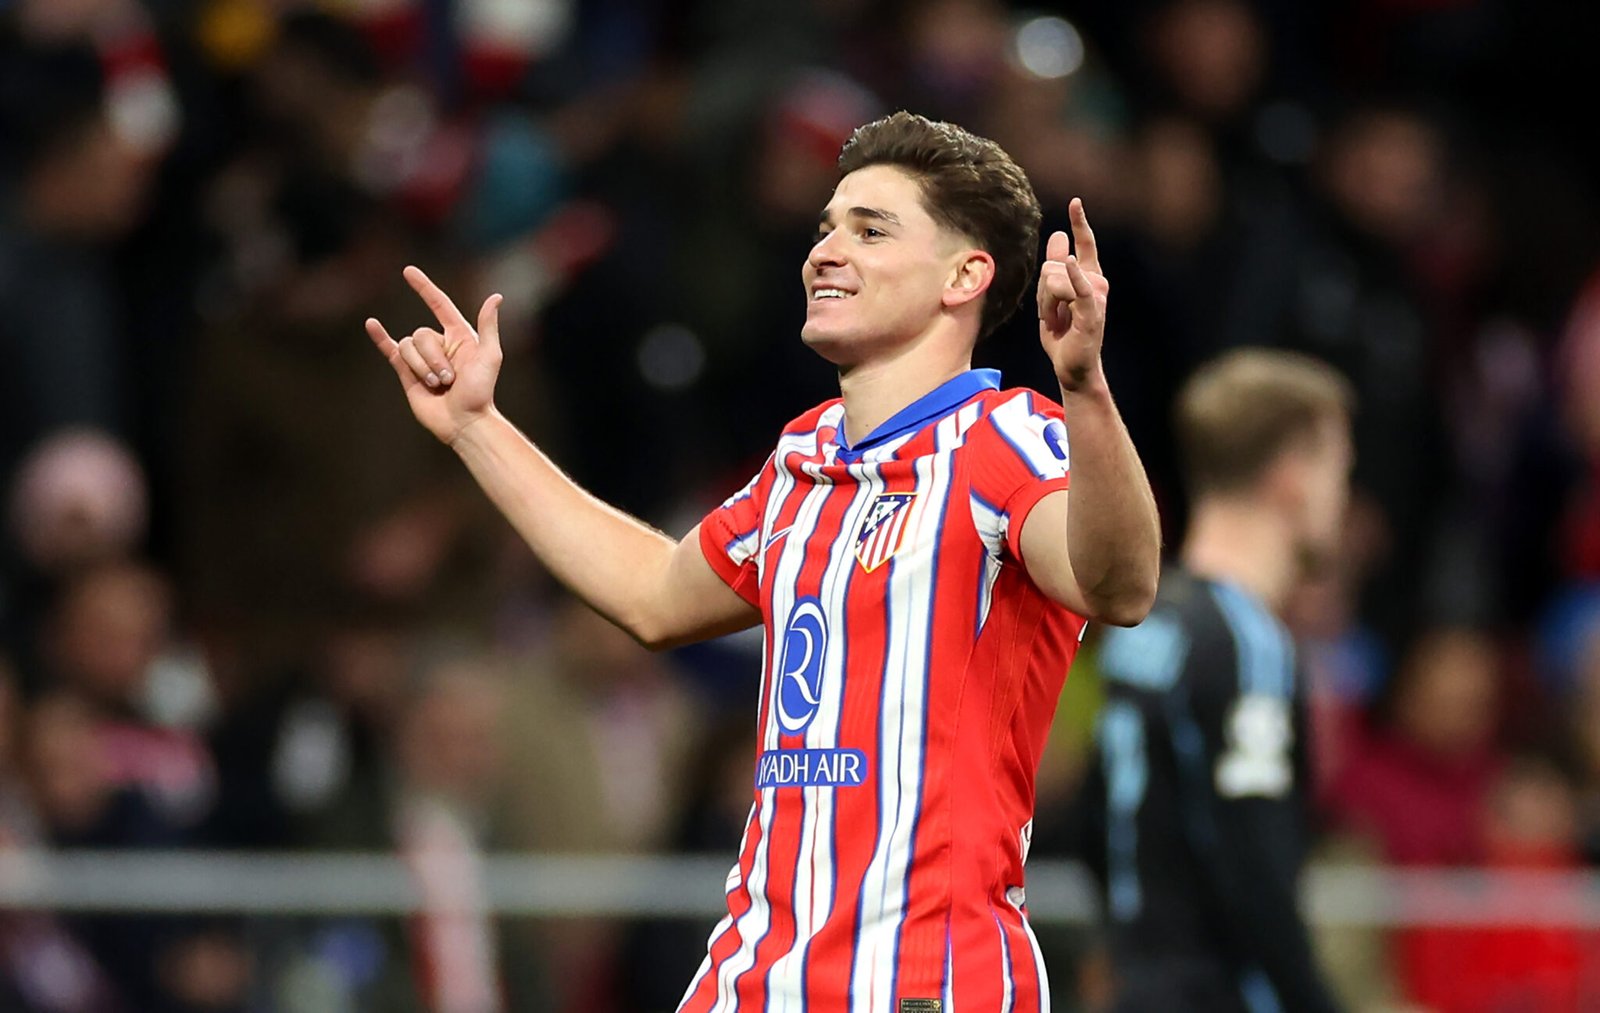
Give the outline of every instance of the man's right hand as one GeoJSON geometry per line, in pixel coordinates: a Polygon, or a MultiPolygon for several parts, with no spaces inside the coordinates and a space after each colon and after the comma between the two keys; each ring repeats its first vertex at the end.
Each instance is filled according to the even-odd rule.
{"type": "Polygon", "coordinates": [[[441,441],[451,446],[470,424],[492,413],[494,389],[503,356],[498,330],[498,308],[503,297],[491,294],[480,309],[476,331],[450,298],[416,266],[407,266],[403,276],[433,312],[442,330],[423,326],[396,342],[376,318],[366,320],[366,332],[397,374],[416,419],[441,441]]]}

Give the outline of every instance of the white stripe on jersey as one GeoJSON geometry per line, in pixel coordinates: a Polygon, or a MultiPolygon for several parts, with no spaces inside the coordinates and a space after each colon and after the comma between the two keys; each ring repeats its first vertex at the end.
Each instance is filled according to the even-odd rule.
{"type": "Polygon", "coordinates": [[[996,928],[1000,937],[1001,957],[1004,970],[1003,981],[1002,1007],[999,1013],[1012,1013],[1015,999],[1014,992],[1014,972],[1012,966],[1008,938],[1004,927],[996,912],[994,916],[996,928]]]}
{"type": "MultiPolygon", "coordinates": [[[[748,533],[723,547],[733,564],[741,566],[761,548],[760,531],[756,530],[748,533]]],[[[769,458],[744,487],[723,503],[723,509],[752,496],[767,466],[772,463],[773,457],[769,458]]]]}
{"type": "MultiPolygon", "coordinates": [[[[695,993],[711,968],[711,953],[721,936],[732,927],[731,901],[729,901],[730,912],[722,917],[712,930],[707,943],[707,953],[680,1001],[679,1008],[686,1004],[695,993]]],[[[740,840],[735,861],[725,881],[725,896],[730,895],[742,884],[741,860],[748,843],[750,831],[756,819],[756,807],[752,803],[740,840]]]]}
{"type": "Polygon", "coordinates": [[[967,431],[979,420],[982,404],[981,400],[975,400],[940,420],[935,431],[936,439],[936,451],[941,453],[952,451],[964,443],[967,431]]]}
{"type": "Polygon", "coordinates": [[[729,507],[741,500],[750,497],[753,493],[767,465],[771,463],[773,459],[770,454],[768,459],[743,488],[725,500],[722,505],[723,509],[729,507]]]}
{"type": "Polygon", "coordinates": [[[1030,944],[1040,991],[1040,1000],[1039,1013],[1050,1013],[1051,1006],[1049,988],[1044,960],[1036,937],[1025,915],[1018,904],[1010,898],[1008,890],[1007,902],[1018,912],[1021,922],[1030,944]]]}
{"type": "MultiPolygon", "coordinates": [[[[806,818],[803,826],[793,893],[796,935],[790,951],[776,960],[768,976],[769,1010],[785,1013],[794,1001],[802,1010],[807,947],[832,911],[835,890],[834,825],[836,788],[803,788],[806,818]]],[[[877,467],[855,463],[848,468],[857,481],[857,489],[844,515],[821,580],[819,596],[830,630],[823,659],[822,692],[818,711],[805,732],[806,748],[837,748],[843,707],[848,629],[846,625],[847,587],[857,567],[853,546],[855,532],[877,495],[884,489],[877,467]]]]}
{"type": "MultiPolygon", "coordinates": [[[[886,652],[880,708],[879,787],[880,818],[876,848],[861,885],[861,929],[853,961],[850,1013],[885,1013],[890,1004],[922,780],[928,650],[936,567],[931,559],[909,565],[891,565],[886,596],[886,652]]],[[[901,549],[912,557],[937,553],[944,505],[951,489],[951,456],[935,454],[915,461],[919,494],[907,510],[914,511],[907,544],[901,549]]]]}
{"type": "MultiPolygon", "coordinates": [[[[805,557],[804,546],[814,529],[831,488],[814,484],[805,494],[788,536],[780,542],[779,557],[773,585],[772,613],[763,660],[761,707],[767,712],[775,705],[785,638],[779,628],[793,608],[795,586],[805,557]]],[[[748,910],[736,920],[741,947],[718,968],[718,998],[714,1012],[734,1011],[738,1006],[734,986],[740,976],[754,966],[757,948],[771,926],[771,908],[766,893],[770,870],[769,864],[775,788],[765,788],[758,808],[761,833],[746,883],[751,902],[748,910]]],[[[815,454],[816,433],[780,440],[776,456],[776,476],[760,529],[764,532],[775,528],[782,508],[796,489],[796,482],[786,463],[786,456],[792,452],[815,454]]],[[[762,750],[778,746],[779,721],[769,718],[762,750]]]]}
{"type": "Polygon", "coordinates": [[[684,1006],[695,993],[711,968],[712,959],[711,951],[718,939],[732,926],[733,918],[731,913],[724,916],[714,927],[708,941],[706,954],[679,1004],[679,1010],[684,1006]]]}
{"type": "Polygon", "coordinates": [[[975,528],[988,556],[997,559],[1003,555],[1006,544],[1005,538],[1006,516],[997,504],[989,504],[974,493],[969,495],[969,504],[975,528]]]}
{"type": "MultiPolygon", "coordinates": [[[[1029,411],[1029,394],[1020,393],[995,407],[989,414],[989,419],[1005,442],[1009,444],[1040,478],[1053,478],[1067,475],[1068,461],[1056,456],[1044,435],[1044,429],[1056,421],[1050,417],[1029,411]]],[[[1064,441],[1061,446],[1063,454],[1068,452],[1064,441]]]]}
{"type": "Polygon", "coordinates": [[[940,1013],[955,1013],[953,978],[953,955],[952,942],[947,930],[946,944],[947,948],[944,972],[944,982],[943,997],[944,1009],[940,1013]]]}
{"type": "Polygon", "coordinates": [[[986,550],[982,565],[978,590],[977,629],[981,633],[992,604],[992,588],[999,575],[1005,543],[1006,515],[974,495],[969,495],[969,507],[977,533],[986,550]]]}
{"type": "Polygon", "coordinates": [[[760,529],[754,529],[743,537],[735,540],[724,547],[729,559],[737,565],[742,565],[761,550],[760,537],[760,529]]]}
{"type": "Polygon", "coordinates": [[[861,463],[880,463],[893,460],[897,452],[916,435],[914,431],[862,452],[859,459],[861,463]]]}

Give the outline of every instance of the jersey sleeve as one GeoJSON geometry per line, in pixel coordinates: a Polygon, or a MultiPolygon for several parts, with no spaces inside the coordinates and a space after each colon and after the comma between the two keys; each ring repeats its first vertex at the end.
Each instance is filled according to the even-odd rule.
{"type": "Polygon", "coordinates": [[[1020,537],[1028,513],[1046,494],[1069,487],[1069,446],[1063,408],[1032,392],[1020,391],[995,406],[985,420],[986,431],[974,457],[971,475],[972,508],[978,531],[993,552],[1005,551],[1020,561],[1020,537]]]}
{"type": "Polygon", "coordinates": [[[753,606],[760,607],[758,560],[762,521],[774,474],[774,461],[770,456],[765,465],[742,489],[704,517],[700,526],[701,550],[714,572],[737,593],[753,606]]]}

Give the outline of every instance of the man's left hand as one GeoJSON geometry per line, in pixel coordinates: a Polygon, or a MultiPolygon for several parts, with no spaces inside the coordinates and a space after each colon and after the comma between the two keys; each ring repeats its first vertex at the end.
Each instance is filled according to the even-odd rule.
{"type": "Polygon", "coordinates": [[[1073,393],[1104,384],[1100,355],[1104,329],[1108,283],[1101,270],[1094,234],[1088,222],[1081,199],[1073,198],[1070,207],[1073,234],[1072,241],[1064,231],[1055,231],[1049,239],[1037,291],[1040,340],[1053,365],[1063,393],[1073,393]]]}

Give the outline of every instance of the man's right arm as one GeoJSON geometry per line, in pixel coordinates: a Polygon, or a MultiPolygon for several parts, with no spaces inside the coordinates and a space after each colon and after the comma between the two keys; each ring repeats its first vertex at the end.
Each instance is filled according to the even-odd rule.
{"type": "Polygon", "coordinates": [[[368,334],[395,371],[417,420],[461,457],[478,483],[553,575],[582,599],[648,647],[660,649],[749,627],[760,621],[760,612],[717,576],[702,553],[698,528],[678,542],[583,491],[493,407],[493,393],[502,357],[498,331],[498,295],[485,301],[475,330],[443,291],[413,267],[406,270],[406,279],[434,312],[442,329],[421,328],[396,342],[376,319],[367,321],[368,334]]]}
{"type": "Polygon", "coordinates": [[[486,494],[558,580],[647,647],[660,649],[743,629],[760,622],[760,613],[734,591],[710,568],[701,549],[698,526],[679,542],[593,496],[575,483],[500,413],[493,410],[464,429],[451,444],[486,494]]]}

